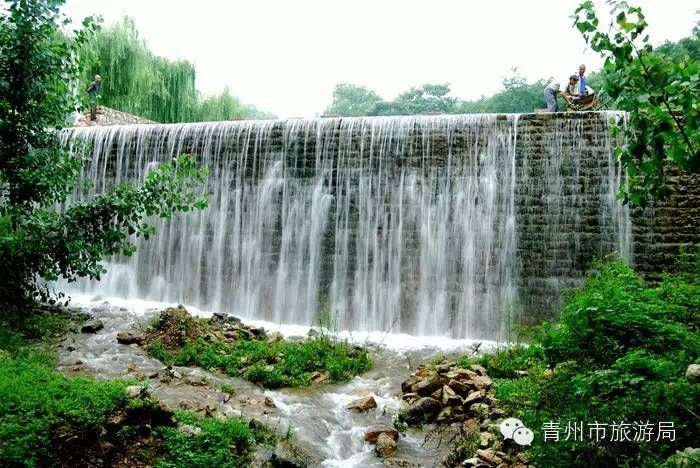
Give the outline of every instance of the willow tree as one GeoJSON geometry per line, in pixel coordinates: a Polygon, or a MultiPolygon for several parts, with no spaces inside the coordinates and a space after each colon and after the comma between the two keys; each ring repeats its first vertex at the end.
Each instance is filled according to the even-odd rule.
{"type": "Polygon", "coordinates": [[[7,305],[22,304],[29,300],[52,298],[44,283],[62,278],[72,282],[81,276],[98,280],[103,273],[102,256],[134,253],[133,235],[147,237],[153,234],[150,216],[169,217],[176,212],[205,207],[206,201],[202,196],[207,170],[197,168],[192,157],[182,156],[173,163],[161,165],[137,185],[121,184],[112,190],[80,203],[71,203],[63,212],[57,212],[54,206],[64,204],[72,192],[85,182],[80,179],[82,159],[80,152],[67,151],[60,143],[57,133],[76,104],[71,88],[78,75],[77,52],[91,26],[90,21],[73,34],[59,34],[59,28],[67,22],[59,10],[63,0],[11,0],[0,4],[0,263],[3,269],[3,279],[0,283],[0,310],[7,305]]]}
{"type": "Polygon", "coordinates": [[[80,49],[80,59],[82,67],[82,82],[87,85],[97,73],[103,77],[100,100],[102,105],[164,123],[251,118],[267,118],[273,116],[259,111],[254,107],[245,105],[227,89],[217,95],[203,96],[196,90],[195,69],[193,64],[185,60],[172,60],[155,55],[140,37],[132,19],[124,18],[120,23],[100,29],[90,36],[80,49]]]}

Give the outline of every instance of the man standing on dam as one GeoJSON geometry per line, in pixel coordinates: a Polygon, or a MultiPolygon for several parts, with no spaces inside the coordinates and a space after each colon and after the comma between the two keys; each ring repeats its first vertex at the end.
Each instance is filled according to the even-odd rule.
{"type": "Polygon", "coordinates": [[[101,85],[101,77],[98,73],[94,78],[94,81],[91,82],[87,89],[89,97],[90,113],[90,120],[95,121],[97,117],[97,100],[99,92],[101,85]]]}

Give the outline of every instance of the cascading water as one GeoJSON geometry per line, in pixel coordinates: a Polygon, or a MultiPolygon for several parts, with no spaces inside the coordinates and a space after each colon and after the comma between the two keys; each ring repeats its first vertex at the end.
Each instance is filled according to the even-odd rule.
{"type": "Polygon", "coordinates": [[[516,115],[432,116],[232,122],[80,128],[63,132],[66,146],[79,141],[90,142],[92,158],[82,171],[95,186],[74,196],[74,201],[96,194],[122,182],[137,182],[158,162],[167,161],[183,152],[193,153],[209,170],[209,208],[154,222],[159,235],[147,241],[137,240],[138,252],[131,258],[114,257],[107,260],[108,274],[98,283],[80,281],[76,290],[104,295],[182,303],[276,323],[312,325],[326,320],[339,329],[395,331],[413,334],[500,339],[512,310],[529,295],[522,237],[527,237],[528,203],[534,203],[555,223],[540,233],[544,247],[554,247],[568,231],[580,236],[577,223],[596,215],[598,238],[574,239],[574,248],[583,242],[587,248],[573,251],[548,274],[568,278],[566,269],[577,270],[578,255],[592,249],[595,255],[616,249],[629,257],[629,215],[613,198],[621,176],[612,158],[605,113],[593,119],[602,130],[603,157],[596,157],[602,183],[581,190],[565,185],[566,177],[584,177],[576,172],[588,155],[582,120],[565,120],[544,137],[543,150],[547,157],[543,176],[533,176],[531,146],[523,145],[522,120],[516,115]]]}

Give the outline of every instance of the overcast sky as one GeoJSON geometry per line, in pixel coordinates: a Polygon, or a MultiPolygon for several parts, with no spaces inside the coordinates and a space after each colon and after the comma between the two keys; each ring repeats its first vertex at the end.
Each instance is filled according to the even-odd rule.
{"type": "MultiPolygon", "coordinates": [[[[196,64],[198,89],[206,93],[220,92],[226,85],[244,101],[283,117],[310,116],[320,113],[330,101],[334,85],[339,82],[350,82],[367,86],[386,98],[392,98],[409,87],[426,83],[450,83],[455,96],[466,99],[492,94],[500,88],[502,79],[514,66],[529,80],[555,76],[561,79],[574,71],[580,62],[588,63],[590,70],[598,68],[601,62],[586,46],[569,17],[581,0],[520,1],[506,0],[467,1],[357,0],[332,1],[290,0],[67,0],[65,12],[77,21],[91,14],[103,15],[106,25],[118,21],[126,14],[133,18],[142,37],[155,53],[173,58],[184,58],[196,64]]],[[[697,20],[696,10],[700,7],[697,0],[637,0],[647,15],[652,40],[656,43],[688,36],[697,20]]]]}

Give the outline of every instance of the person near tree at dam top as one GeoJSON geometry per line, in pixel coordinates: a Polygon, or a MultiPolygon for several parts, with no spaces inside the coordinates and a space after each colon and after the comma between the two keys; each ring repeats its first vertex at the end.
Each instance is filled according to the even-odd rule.
{"type": "Polygon", "coordinates": [[[578,71],[579,95],[583,97],[588,94],[587,81],[587,77],[585,76],[586,68],[586,64],[580,64],[578,71]]]}
{"type": "Polygon", "coordinates": [[[547,112],[558,112],[558,108],[557,95],[560,91],[560,86],[559,82],[553,81],[544,89],[544,95],[547,106],[547,112]]]}
{"type": "Polygon", "coordinates": [[[90,113],[90,120],[95,121],[97,117],[97,101],[101,84],[101,75],[95,75],[94,81],[91,82],[87,89],[89,97],[90,113]]]}

